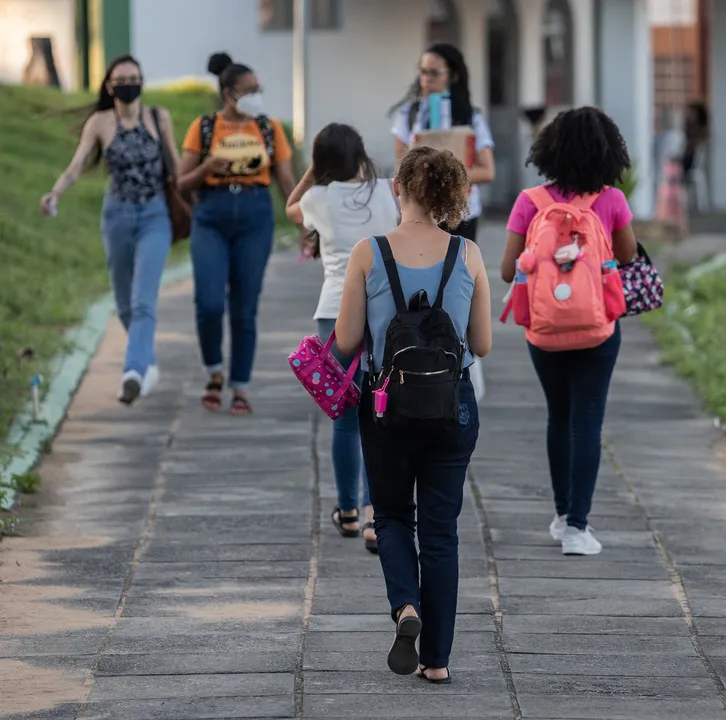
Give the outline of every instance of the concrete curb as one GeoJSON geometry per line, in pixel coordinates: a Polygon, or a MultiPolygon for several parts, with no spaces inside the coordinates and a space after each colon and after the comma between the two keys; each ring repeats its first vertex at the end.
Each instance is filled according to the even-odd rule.
{"type": "MultiPolygon", "coordinates": [[[[34,422],[30,403],[15,419],[8,433],[7,444],[12,447],[14,452],[8,464],[0,469],[0,486],[8,485],[14,476],[22,475],[30,471],[39,460],[44,442],[55,435],[64,419],[72,399],[105,332],[108,320],[114,311],[114,302],[110,292],[89,308],[81,325],[68,331],[65,339],[74,346],[70,353],[60,354],[53,360],[49,383],[40,408],[41,422],[34,422]]],[[[167,269],[162,277],[162,285],[167,285],[184,280],[191,275],[191,264],[187,262],[181,265],[167,269]]],[[[11,510],[18,500],[17,493],[10,488],[0,487],[6,493],[0,509],[11,510]]]]}

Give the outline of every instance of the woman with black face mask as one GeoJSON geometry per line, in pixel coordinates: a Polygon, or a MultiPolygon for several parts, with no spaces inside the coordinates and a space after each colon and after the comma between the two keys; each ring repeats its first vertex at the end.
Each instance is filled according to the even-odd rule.
{"type": "Polygon", "coordinates": [[[103,158],[109,171],[110,181],[103,205],[101,229],[118,315],[128,333],[128,340],[118,400],[127,405],[149,393],[159,378],[154,349],[157,299],[162,275],[172,237],[172,228],[164,193],[165,157],[169,166],[165,171],[176,177],[178,160],[170,116],[166,108],[145,108],[140,101],[143,82],[140,64],[132,57],[127,55],[118,58],[110,64],[100,89],[99,97],[83,128],[79,144],[71,162],[50,191],[41,199],[41,210],[48,215],[55,215],[59,197],[76,182],[84,171],[98,165],[103,158]]]}

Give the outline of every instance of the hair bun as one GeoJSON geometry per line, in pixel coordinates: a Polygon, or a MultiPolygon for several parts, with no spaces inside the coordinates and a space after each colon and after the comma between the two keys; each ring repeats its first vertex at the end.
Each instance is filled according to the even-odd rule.
{"type": "Polygon", "coordinates": [[[229,54],[223,52],[215,53],[210,56],[207,67],[208,71],[216,76],[220,76],[225,69],[231,65],[233,61],[229,54]]]}

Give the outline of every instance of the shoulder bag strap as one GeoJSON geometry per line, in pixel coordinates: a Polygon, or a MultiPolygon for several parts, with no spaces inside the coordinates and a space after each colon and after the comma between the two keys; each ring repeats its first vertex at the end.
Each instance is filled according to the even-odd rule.
{"type": "Polygon", "coordinates": [[[203,115],[200,122],[201,146],[201,161],[203,162],[209,154],[211,147],[217,116],[218,115],[215,114],[211,115],[203,115]]]}
{"type": "Polygon", "coordinates": [[[389,282],[396,307],[398,313],[406,312],[407,308],[395,260],[388,240],[386,236],[374,236],[380,250],[389,282]]]}
{"type": "Polygon", "coordinates": [[[275,147],[274,127],[269,117],[265,115],[260,115],[256,117],[256,123],[263,137],[267,152],[271,162],[274,161],[275,147]]]}
{"type": "Polygon", "coordinates": [[[151,109],[152,118],[156,129],[161,150],[163,167],[163,175],[165,179],[169,178],[171,173],[170,172],[171,165],[167,147],[161,130],[159,116],[158,107],[154,106],[151,109]]]}
{"type": "Polygon", "coordinates": [[[442,308],[445,288],[450,278],[456,263],[460,249],[462,240],[460,236],[450,235],[449,244],[443,267],[442,277],[438,292],[433,308],[438,309],[442,308]]]}

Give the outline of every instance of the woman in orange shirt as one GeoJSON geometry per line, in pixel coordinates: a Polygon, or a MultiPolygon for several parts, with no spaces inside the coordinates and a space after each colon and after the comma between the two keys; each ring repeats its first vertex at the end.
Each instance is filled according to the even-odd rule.
{"type": "Polygon", "coordinates": [[[232,414],[250,414],[252,409],[245,393],[251,374],[256,342],[256,316],[266,265],[272,248],[274,227],[273,208],[269,187],[273,174],[285,199],[296,185],[292,169],[292,151],[280,122],[263,115],[263,96],[255,74],[248,66],[234,63],[228,55],[219,52],[210,58],[208,70],[218,76],[223,109],[214,115],[199,117],[191,124],[184,141],[178,185],[181,191],[198,191],[198,199],[194,206],[191,236],[191,252],[194,275],[197,332],[204,365],[209,376],[202,403],[210,411],[220,410],[224,382],[222,350],[224,311],[228,302],[231,339],[229,384],[233,392],[232,414]]]}

